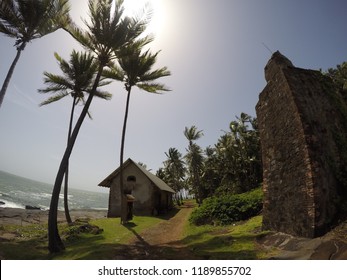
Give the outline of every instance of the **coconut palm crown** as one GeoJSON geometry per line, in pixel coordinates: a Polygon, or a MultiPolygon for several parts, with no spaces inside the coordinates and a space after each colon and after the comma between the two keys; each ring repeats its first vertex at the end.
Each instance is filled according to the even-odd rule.
{"type": "MultiPolygon", "coordinates": [[[[45,88],[38,91],[42,93],[50,93],[54,95],[41,103],[40,106],[47,105],[62,99],[67,96],[71,95],[72,99],[72,104],[68,132],[68,137],[67,144],[71,136],[74,112],[76,106],[80,101],[85,105],[85,93],[90,93],[93,85],[98,66],[92,55],[89,53],[80,53],[73,50],[70,56],[69,63],[63,59],[55,52],[55,56],[64,75],[56,75],[48,72],[44,72],[45,77],[43,82],[48,86],[45,88]]],[[[65,216],[68,224],[72,224],[72,220],[69,213],[68,202],[68,180],[69,168],[68,164],[65,172],[64,195],[64,204],[65,216]]],[[[111,94],[97,90],[95,96],[108,100],[113,96],[111,94]]],[[[107,83],[103,83],[99,85],[101,86],[107,83]]]]}
{"type": "MultiPolygon", "coordinates": [[[[40,106],[50,104],[70,95],[73,97],[75,105],[81,101],[85,104],[85,98],[84,94],[91,92],[95,77],[98,69],[98,65],[93,57],[90,53],[84,53],[73,50],[70,56],[70,60],[67,61],[62,58],[56,53],[54,54],[64,75],[58,75],[47,72],[44,72],[44,83],[49,86],[38,91],[41,93],[50,93],[55,94],[40,104],[40,106]]],[[[94,93],[97,97],[108,100],[113,96],[109,93],[98,90],[94,93]]],[[[98,86],[102,86],[109,83],[101,82],[98,86]]]]}
{"type": "Polygon", "coordinates": [[[2,103],[15,67],[20,57],[21,53],[25,48],[28,43],[35,39],[40,38],[57,30],[67,25],[70,20],[68,13],[69,13],[69,5],[68,0],[2,0],[0,3],[0,33],[1,33],[16,40],[14,45],[17,49],[17,53],[15,58],[11,65],[0,92],[0,107],[2,103]]]}

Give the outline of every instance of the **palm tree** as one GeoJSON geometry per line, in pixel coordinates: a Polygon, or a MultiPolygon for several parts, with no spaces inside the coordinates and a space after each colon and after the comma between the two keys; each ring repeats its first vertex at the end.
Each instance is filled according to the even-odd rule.
{"type": "Polygon", "coordinates": [[[219,181],[220,176],[218,173],[218,160],[216,151],[217,151],[215,147],[208,146],[207,148],[206,146],[204,153],[205,155],[203,173],[201,177],[202,189],[201,191],[203,199],[212,196],[216,190],[220,185],[220,179],[219,181]]]}
{"type": "Polygon", "coordinates": [[[189,128],[185,126],[184,134],[189,142],[186,158],[187,159],[188,167],[190,175],[190,179],[195,193],[197,203],[200,205],[202,203],[202,199],[200,181],[200,176],[203,164],[203,157],[201,147],[192,141],[198,140],[202,135],[203,137],[203,132],[198,130],[196,126],[192,126],[189,128]]]}
{"type": "Polygon", "coordinates": [[[179,193],[182,189],[182,185],[183,185],[182,181],[185,176],[185,172],[186,172],[184,165],[184,161],[182,159],[182,154],[175,148],[170,148],[167,154],[166,152],[165,154],[168,160],[164,161],[165,172],[167,175],[168,182],[171,186],[176,192],[176,201],[179,206],[181,203],[179,193]]]}
{"type": "Polygon", "coordinates": [[[123,194],[124,188],[123,172],[124,150],[125,138],[131,91],[134,86],[147,92],[159,94],[169,90],[164,84],[153,82],[162,77],[169,76],[170,74],[166,67],[161,68],[153,71],[151,69],[155,63],[158,53],[152,54],[149,50],[142,52],[141,48],[152,40],[147,37],[137,41],[122,48],[119,54],[119,60],[118,58],[119,65],[113,65],[110,70],[104,71],[104,76],[108,78],[124,82],[127,95],[124,120],[122,132],[120,156],[120,179],[121,201],[121,222],[122,224],[126,223],[126,206],[125,195],[123,194]]]}
{"type": "Polygon", "coordinates": [[[196,126],[192,125],[194,126],[189,127],[191,128],[185,127],[184,134],[185,138],[186,137],[189,142],[189,145],[192,145],[193,141],[200,139],[203,135],[203,131],[201,130],[199,131],[196,126]]]}
{"type": "Polygon", "coordinates": [[[63,243],[60,238],[57,225],[57,219],[59,196],[64,175],[68,162],[71,153],[79,131],[84,120],[87,114],[91,103],[99,85],[104,68],[115,58],[114,50],[118,50],[123,46],[136,39],[144,31],[147,22],[127,17],[123,17],[123,1],[120,0],[116,1],[114,9],[112,9],[112,0],[89,0],[89,6],[90,22],[84,21],[87,27],[87,31],[83,31],[72,23],[65,28],[84,48],[93,53],[98,63],[98,67],[95,79],[87,100],[71,134],[70,140],[66,148],[58,170],[53,188],[49,214],[48,225],[49,248],[50,252],[59,252],[65,248],[63,243]]]}
{"type": "Polygon", "coordinates": [[[236,117],[236,120],[230,123],[230,131],[221,136],[216,145],[216,154],[219,163],[218,171],[221,183],[220,184],[219,192],[226,193],[238,193],[245,192],[258,186],[262,179],[262,172],[261,157],[259,135],[256,119],[244,113],[240,113],[240,117],[236,117]]]}
{"type": "MultiPolygon", "coordinates": [[[[63,59],[55,52],[55,56],[63,73],[63,76],[45,72],[45,76],[44,83],[48,85],[48,87],[44,89],[40,89],[39,92],[44,93],[51,93],[56,94],[39,104],[41,106],[53,103],[67,96],[71,95],[72,99],[72,106],[70,116],[67,143],[68,146],[71,135],[75,106],[80,102],[85,103],[84,94],[90,92],[93,84],[94,78],[98,65],[90,53],[80,53],[73,50],[70,56],[69,63],[63,59]]],[[[69,168],[67,164],[67,168],[65,172],[64,191],[64,204],[65,216],[68,224],[73,224],[69,213],[68,202],[68,182],[69,168]]],[[[95,96],[108,100],[111,98],[111,94],[104,92],[96,91],[95,96]]]]}
{"type": "Polygon", "coordinates": [[[188,167],[190,184],[191,182],[193,189],[196,199],[196,201],[200,207],[202,200],[202,193],[201,189],[202,187],[200,178],[202,174],[204,161],[203,152],[200,146],[195,143],[193,143],[188,147],[186,156],[185,157],[188,167]]]}
{"type": "Polygon", "coordinates": [[[17,48],[17,53],[12,63],[2,86],[0,93],[0,108],[2,103],[11,78],[13,74],[16,65],[22,52],[28,43],[35,39],[40,38],[57,30],[65,25],[69,22],[69,15],[68,17],[69,7],[68,0],[2,0],[0,4],[0,32],[9,37],[16,39],[14,46],[17,48]]]}

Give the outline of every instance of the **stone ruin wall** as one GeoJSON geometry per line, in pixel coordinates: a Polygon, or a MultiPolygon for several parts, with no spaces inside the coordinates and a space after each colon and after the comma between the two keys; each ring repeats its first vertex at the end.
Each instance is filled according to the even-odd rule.
{"type": "Polygon", "coordinates": [[[333,132],[342,120],[339,116],[327,93],[327,85],[332,85],[331,80],[317,71],[296,68],[289,60],[278,52],[275,52],[265,68],[266,86],[259,96],[259,101],[256,107],[262,151],[264,204],[263,213],[263,228],[305,237],[316,237],[326,232],[332,224],[337,214],[336,204],[338,187],[331,161],[338,157],[338,150],[335,144],[333,132]]]}

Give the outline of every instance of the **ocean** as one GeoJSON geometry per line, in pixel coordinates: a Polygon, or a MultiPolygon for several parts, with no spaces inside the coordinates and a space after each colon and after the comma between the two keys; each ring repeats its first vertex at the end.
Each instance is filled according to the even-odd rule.
{"type": "MultiPolygon", "coordinates": [[[[25,208],[27,205],[35,207],[39,207],[44,210],[48,210],[49,208],[53,186],[49,184],[36,181],[26,178],[18,176],[2,171],[0,171],[0,207],[19,208],[25,208]]],[[[70,188],[68,197],[69,205],[69,209],[94,209],[105,210],[108,206],[108,194],[81,190],[70,188]]],[[[62,188],[59,201],[59,210],[63,210],[63,188],[62,188]]]]}

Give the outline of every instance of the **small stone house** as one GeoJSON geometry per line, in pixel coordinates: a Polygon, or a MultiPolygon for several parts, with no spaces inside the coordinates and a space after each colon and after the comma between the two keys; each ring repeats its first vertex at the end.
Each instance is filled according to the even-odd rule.
{"type": "MultiPolygon", "coordinates": [[[[129,158],[129,159],[124,162],[123,176],[125,181],[124,186],[127,191],[131,196],[133,200],[133,214],[138,216],[147,215],[156,215],[160,213],[163,213],[172,208],[173,204],[172,197],[175,191],[159,178],[129,158]]],[[[109,195],[108,217],[120,217],[120,167],[119,167],[103,180],[98,186],[110,188],[109,195]]]]}

